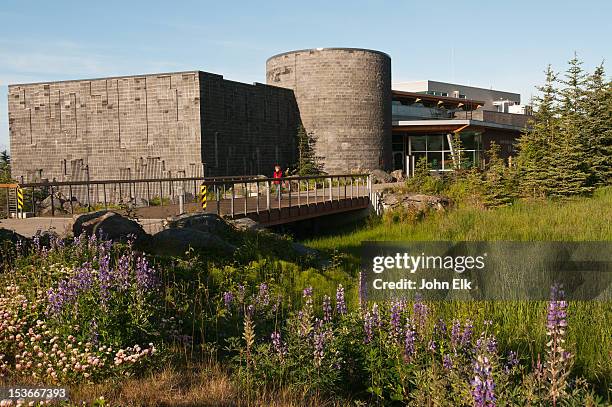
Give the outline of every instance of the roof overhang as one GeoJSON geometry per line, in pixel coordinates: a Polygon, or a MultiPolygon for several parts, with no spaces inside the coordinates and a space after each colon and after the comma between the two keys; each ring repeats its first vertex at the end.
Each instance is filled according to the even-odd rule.
{"type": "Polygon", "coordinates": [[[525,131],[523,127],[516,126],[505,124],[475,120],[449,119],[451,120],[417,120],[393,121],[392,124],[394,132],[406,131],[414,133],[441,132],[452,132],[460,129],[482,131],[488,129],[496,129],[504,131],[517,132],[525,131]]]}
{"type": "Polygon", "coordinates": [[[448,97],[436,96],[423,93],[409,92],[404,91],[392,90],[392,96],[394,100],[404,101],[411,104],[418,102],[427,102],[432,105],[439,106],[443,106],[449,108],[462,108],[465,110],[473,110],[483,106],[486,102],[477,100],[448,97]]]}

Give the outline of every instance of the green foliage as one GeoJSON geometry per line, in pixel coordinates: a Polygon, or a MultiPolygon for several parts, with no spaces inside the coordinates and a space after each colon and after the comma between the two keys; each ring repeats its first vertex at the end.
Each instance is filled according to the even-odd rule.
{"type": "Polygon", "coordinates": [[[318,175],[322,173],[322,167],[320,163],[320,158],[316,156],[315,148],[316,144],[316,139],[313,133],[307,133],[304,127],[300,124],[297,130],[296,136],[298,151],[298,160],[296,164],[295,173],[300,176],[318,175]]]}
{"type": "Polygon", "coordinates": [[[520,138],[518,143],[519,153],[517,160],[520,191],[523,196],[565,198],[592,193],[594,186],[609,184],[612,149],[612,128],[610,119],[612,115],[612,104],[610,100],[610,81],[606,81],[603,66],[598,67],[593,74],[588,74],[581,68],[582,62],[575,56],[569,62],[564,76],[560,78],[549,66],[546,71],[546,82],[540,89],[541,95],[535,101],[535,112],[531,129],[520,138]]]}
{"type": "Polygon", "coordinates": [[[483,196],[484,205],[488,207],[496,207],[509,205],[513,202],[515,187],[515,177],[512,169],[506,166],[500,156],[500,147],[496,143],[492,141],[489,150],[487,151],[488,159],[484,175],[483,186],[484,189],[483,196]]]}
{"type": "Polygon", "coordinates": [[[7,150],[3,150],[5,151],[0,152],[0,183],[7,183],[11,181],[10,159],[10,155],[8,154],[7,150]]]}

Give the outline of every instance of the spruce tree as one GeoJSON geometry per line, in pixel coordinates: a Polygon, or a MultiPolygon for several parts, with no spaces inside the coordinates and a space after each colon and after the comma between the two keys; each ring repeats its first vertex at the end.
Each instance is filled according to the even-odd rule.
{"type": "Polygon", "coordinates": [[[602,62],[587,79],[584,109],[585,122],[584,127],[584,140],[588,164],[591,170],[590,184],[596,186],[612,184],[612,82],[606,80],[604,67],[602,62]]]}
{"type": "Polygon", "coordinates": [[[585,108],[585,90],[587,74],[583,70],[576,55],[569,62],[569,66],[563,79],[559,81],[564,86],[559,92],[561,100],[559,108],[559,129],[550,146],[551,167],[548,172],[549,176],[547,184],[548,188],[548,195],[554,197],[566,197],[591,193],[593,188],[588,184],[592,174],[587,161],[588,155],[585,147],[586,133],[586,124],[584,112],[585,108]]]}
{"type": "Polygon", "coordinates": [[[545,72],[546,77],[544,85],[537,88],[541,94],[534,98],[534,113],[528,128],[519,139],[517,145],[519,152],[516,158],[520,192],[523,196],[532,197],[544,197],[548,191],[549,171],[553,165],[550,150],[559,129],[557,114],[558,107],[557,103],[558,93],[555,85],[556,75],[549,64],[545,72]]]}
{"type": "Polygon", "coordinates": [[[511,173],[511,169],[506,167],[503,160],[500,155],[500,146],[494,142],[493,141],[487,151],[488,161],[485,170],[483,183],[484,191],[483,202],[486,207],[494,207],[505,206],[511,204],[514,198],[514,184],[513,186],[514,177],[511,173]]]}
{"type": "Polygon", "coordinates": [[[459,132],[454,132],[451,141],[453,156],[452,158],[453,162],[453,170],[456,172],[460,172],[467,168],[468,164],[464,146],[461,140],[459,132]]]}
{"type": "Polygon", "coordinates": [[[321,166],[315,152],[316,139],[312,133],[307,133],[303,125],[299,124],[296,135],[298,150],[298,159],[296,173],[301,176],[316,175],[321,174],[321,166]]]}

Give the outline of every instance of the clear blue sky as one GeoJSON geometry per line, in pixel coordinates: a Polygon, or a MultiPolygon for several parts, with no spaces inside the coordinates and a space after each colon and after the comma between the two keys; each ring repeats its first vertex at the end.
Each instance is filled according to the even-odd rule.
{"type": "Polygon", "coordinates": [[[273,54],[294,49],[322,47],[357,47],[381,50],[391,54],[393,81],[428,79],[454,82],[519,92],[526,102],[543,78],[542,71],[549,62],[558,70],[565,69],[564,63],[577,51],[589,70],[604,59],[612,73],[612,2],[608,0],[584,1],[480,1],[376,0],[366,1],[312,0],[295,3],[286,0],[238,1],[81,1],[44,1],[2,0],[0,7],[0,149],[8,148],[7,84],[29,82],[196,69],[222,74],[229,79],[247,82],[265,82],[265,60],[273,54]]]}

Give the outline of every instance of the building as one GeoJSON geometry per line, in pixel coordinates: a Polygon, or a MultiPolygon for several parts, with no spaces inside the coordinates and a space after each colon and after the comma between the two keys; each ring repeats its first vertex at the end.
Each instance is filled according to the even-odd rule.
{"type": "Polygon", "coordinates": [[[495,111],[509,113],[516,113],[508,110],[510,106],[519,106],[521,101],[520,94],[509,92],[457,84],[427,80],[422,81],[405,82],[393,83],[393,90],[403,91],[426,94],[434,96],[458,98],[459,99],[471,99],[483,101],[482,109],[491,111],[495,111]]]}
{"type": "Polygon", "coordinates": [[[65,180],[153,178],[163,177],[267,173],[277,162],[288,164],[295,159],[295,132],[299,122],[294,94],[289,90],[257,83],[252,85],[226,80],[222,76],[199,71],[12,85],[9,86],[9,121],[13,177],[28,180],[50,179],[65,180]]]}
{"type": "Polygon", "coordinates": [[[379,168],[387,170],[402,169],[412,175],[415,162],[424,155],[434,171],[449,171],[453,153],[448,141],[454,133],[459,133],[474,165],[480,165],[485,151],[493,140],[502,146],[504,157],[513,155],[513,142],[526,126],[528,115],[510,113],[511,109],[520,110],[520,94],[429,81],[391,86],[391,56],[379,51],[349,48],[320,48],[288,52],[270,57],[266,63],[266,84],[247,84],[226,80],[221,75],[195,71],[25,84],[9,85],[9,121],[13,177],[28,180],[51,179],[63,180],[155,178],[160,177],[270,174],[275,162],[287,167],[297,160],[296,131],[301,123],[316,141],[315,149],[325,171],[332,173],[363,171],[379,168]]]}
{"type": "Polygon", "coordinates": [[[415,167],[421,157],[425,157],[432,171],[452,171],[454,155],[451,142],[455,133],[459,135],[465,152],[468,165],[482,166],[485,156],[484,152],[490,148],[492,141],[501,147],[501,156],[506,159],[515,155],[515,141],[525,129],[528,123],[529,115],[505,113],[484,109],[485,101],[462,98],[457,98],[394,90],[392,105],[393,118],[392,139],[393,170],[401,169],[410,176],[414,173],[415,167]]]}

